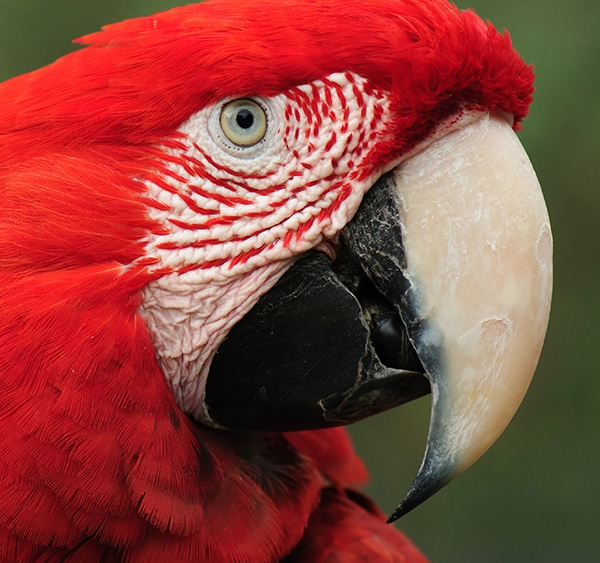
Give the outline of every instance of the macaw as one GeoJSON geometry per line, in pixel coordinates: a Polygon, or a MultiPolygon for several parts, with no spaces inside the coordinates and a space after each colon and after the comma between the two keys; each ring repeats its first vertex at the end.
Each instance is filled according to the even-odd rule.
{"type": "Polygon", "coordinates": [[[412,486],[390,521],[411,510],[475,461],[503,431],[525,393],[542,346],[550,304],[552,241],[547,213],[537,178],[515,134],[532,100],[533,73],[514,50],[508,35],[444,0],[211,0],[112,25],[78,40],[84,47],[48,66],[0,84],[0,560],[5,561],[251,562],[298,561],[425,561],[425,557],[358,489],[367,475],[342,426],[432,392],[432,420],[423,463],[412,486]]]}

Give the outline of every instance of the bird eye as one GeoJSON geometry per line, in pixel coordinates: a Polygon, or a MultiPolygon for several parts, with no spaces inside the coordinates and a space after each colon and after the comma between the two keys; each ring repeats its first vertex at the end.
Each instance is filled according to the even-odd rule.
{"type": "Polygon", "coordinates": [[[265,112],[261,106],[255,102],[249,99],[240,99],[228,103],[223,106],[220,117],[220,125],[223,132],[227,138],[236,145],[243,147],[248,147],[256,144],[264,138],[267,126],[267,120],[265,112]]]}

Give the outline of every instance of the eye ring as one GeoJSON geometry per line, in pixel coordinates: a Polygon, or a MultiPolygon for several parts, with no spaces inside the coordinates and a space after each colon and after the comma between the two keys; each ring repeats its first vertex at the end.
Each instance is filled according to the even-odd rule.
{"type": "Polygon", "coordinates": [[[267,117],[263,108],[257,103],[250,99],[239,99],[227,103],[222,107],[219,121],[221,129],[226,138],[237,146],[244,147],[250,147],[257,144],[264,138],[267,128],[267,117]]]}

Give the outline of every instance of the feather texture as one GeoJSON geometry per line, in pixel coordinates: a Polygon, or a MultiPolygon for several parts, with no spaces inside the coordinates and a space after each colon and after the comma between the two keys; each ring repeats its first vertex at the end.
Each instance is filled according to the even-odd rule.
{"type": "Polygon", "coordinates": [[[218,100],[246,96],[271,96],[341,71],[363,76],[367,88],[384,90],[392,101],[385,143],[373,142],[365,169],[381,169],[424,139],[442,119],[465,105],[514,114],[517,123],[526,115],[532,92],[532,74],[511,47],[510,40],[470,12],[461,12],[444,0],[289,0],[213,0],[114,25],[79,40],[87,46],[47,67],[0,84],[0,442],[0,560],[5,561],[162,561],[265,562],[281,560],[305,537],[288,561],[350,561],[354,554],[373,561],[423,561],[423,557],[397,531],[383,527],[383,516],[367,501],[345,489],[362,483],[367,476],[342,429],[294,433],[227,433],[196,424],[177,407],[155,355],[154,343],[140,312],[143,288],[167,273],[145,256],[148,238],[164,233],[164,226],[150,218],[145,182],[155,177],[166,145],[189,116],[218,100]]]}

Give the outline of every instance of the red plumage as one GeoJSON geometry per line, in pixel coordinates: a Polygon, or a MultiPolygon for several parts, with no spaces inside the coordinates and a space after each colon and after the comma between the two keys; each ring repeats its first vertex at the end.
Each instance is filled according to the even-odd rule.
{"type": "Polygon", "coordinates": [[[514,114],[519,121],[526,113],[531,94],[531,72],[511,48],[508,36],[442,0],[247,1],[219,0],[110,26],[79,41],[89,46],[47,67],[0,84],[0,309],[2,317],[0,329],[0,558],[4,561],[273,561],[284,557],[306,535],[290,560],[355,560],[340,551],[336,559],[326,558],[343,544],[372,561],[385,561],[384,553],[400,550],[394,561],[425,560],[368,502],[343,489],[363,483],[366,474],[342,429],[284,434],[232,434],[195,425],[176,405],[153,352],[153,343],[139,311],[141,290],[162,272],[149,273],[143,260],[145,237],[162,228],[148,219],[143,180],[159,166],[161,153],[155,142],[171,135],[193,112],[224,97],[272,94],[341,71],[353,71],[392,93],[395,144],[374,147],[370,160],[379,166],[416,144],[443,118],[465,103],[514,114]]]}

